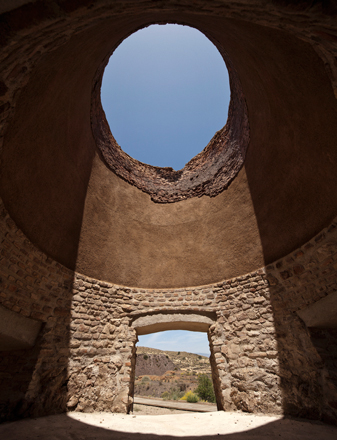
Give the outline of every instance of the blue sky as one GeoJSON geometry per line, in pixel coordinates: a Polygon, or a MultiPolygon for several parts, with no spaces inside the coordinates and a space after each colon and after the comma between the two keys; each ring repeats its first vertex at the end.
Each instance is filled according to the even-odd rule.
{"type": "Polygon", "coordinates": [[[170,24],[171,25],[152,25],[133,34],[121,43],[112,55],[104,73],[101,94],[102,104],[113,135],[123,150],[136,159],[155,166],[170,166],[177,170],[182,168],[190,159],[203,150],[216,132],[226,124],[230,95],[227,69],[221,55],[213,44],[199,30],[186,26],[170,24]]]}
{"type": "MultiPolygon", "coordinates": [[[[215,133],[226,124],[230,96],[228,74],[224,61],[216,48],[202,33],[191,27],[171,24],[169,25],[152,25],[133,34],[121,43],[112,55],[104,73],[101,92],[102,104],[113,135],[123,150],[136,159],[155,166],[167,166],[179,170],[192,158],[204,149],[215,133]]],[[[170,331],[140,337],[138,345],[167,350],[197,353],[209,353],[208,339],[205,333],[170,331]]]]}
{"type": "Polygon", "coordinates": [[[173,331],[168,331],[155,333],[148,335],[139,336],[139,341],[136,346],[155,348],[162,350],[177,351],[184,351],[192,353],[203,354],[209,356],[209,341],[208,343],[207,333],[184,331],[177,330],[173,331]]]}

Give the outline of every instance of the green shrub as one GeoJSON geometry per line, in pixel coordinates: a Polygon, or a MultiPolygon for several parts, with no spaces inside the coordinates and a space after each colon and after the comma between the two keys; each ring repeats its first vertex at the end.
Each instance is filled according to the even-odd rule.
{"type": "Polygon", "coordinates": [[[144,376],[142,379],[142,383],[145,383],[150,381],[150,378],[148,376],[144,376]]]}
{"type": "Polygon", "coordinates": [[[186,393],[185,394],[180,400],[185,400],[190,403],[197,403],[199,400],[198,396],[190,390],[186,393]]]}
{"type": "Polygon", "coordinates": [[[202,400],[213,403],[216,401],[212,382],[210,378],[205,374],[202,374],[198,376],[198,386],[196,390],[195,391],[202,400]]]}
{"type": "Polygon", "coordinates": [[[145,359],[143,360],[147,360],[148,359],[148,355],[144,354],[143,358],[145,359]]]}
{"type": "Polygon", "coordinates": [[[187,402],[192,403],[197,403],[199,400],[198,396],[196,394],[192,393],[187,397],[187,402]]]}

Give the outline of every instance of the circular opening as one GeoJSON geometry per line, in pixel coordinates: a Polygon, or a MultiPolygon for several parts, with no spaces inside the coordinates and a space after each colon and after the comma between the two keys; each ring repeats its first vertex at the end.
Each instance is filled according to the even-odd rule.
{"type": "Polygon", "coordinates": [[[117,142],[127,154],[141,162],[161,167],[170,167],[179,170],[206,146],[215,133],[222,128],[227,119],[230,92],[228,74],[223,58],[212,42],[199,31],[191,27],[173,24],[153,25],[136,32],[123,41],[113,53],[104,71],[101,93],[101,99],[107,120],[117,142]]]}
{"type": "MultiPolygon", "coordinates": [[[[112,134],[101,104],[101,87],[103,74],[111,53],[106,56],[98,69],[93,82],[91,114],[92,131],[99,151],[108,168],[124,180],[150,195],[152,200],[159,203],[171,203],[194,197],[209,196],[216,196],[230,185],[243,165],[249,142],[249,129],[247,109],[239,78],[233,65],[223,47],[213,41],[211,35],[206,36],[215,44],[227,66],[230,85],[231,96],[228,111],[228,117],[226,125],[217,132],[202,151],[191,159],[182,169],[176,171],[171,167],[163,167],[153,166],[135,159],[123,151],[112,134]]],[[[153,121],[149,131],[153,130],[153,121]]],[[[177,126],[173,127],[179,134],[177,126]]]]}

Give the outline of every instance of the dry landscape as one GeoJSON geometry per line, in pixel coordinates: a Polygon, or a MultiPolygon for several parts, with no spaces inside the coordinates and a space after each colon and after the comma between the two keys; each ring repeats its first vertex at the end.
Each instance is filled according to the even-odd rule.
{"type": "Polygon", "coordinates": [[[156,349],[144,347],[137,347],[136,375],[135,384],[135,396],[150,397],[154,397],[158,398],[163,397],[163,393],[167,392],[166,398],[175,399],[184,394],[189,390],[193,390],[198,386],[198,374],[207,374],[211,379],[211,369],[209,359],[205,356],[185,352],[173,351],[164,351],[156,349]]]}

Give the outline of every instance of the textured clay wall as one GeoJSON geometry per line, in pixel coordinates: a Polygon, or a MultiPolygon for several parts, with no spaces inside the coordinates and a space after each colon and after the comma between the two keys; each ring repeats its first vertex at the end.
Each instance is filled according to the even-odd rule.
{"type": "Polygon", "coordinates": [[[311,9],[295,12],[266,1],[242,2],[220,1],[184,3],[173,1],[94,1],[89,3],[50,0],[36,3],[2,17],[3,45],[0,52],[3,96],[1,102],[4,139],[0,180],[0,193],[11,216],[32,242],[66,267],[112,283],[149,288],[163,288],[207,284],[250,272],[287,254],[312,237],[336,216],[337,180],[336,169],[337,103],[333,92],[336,56],[333,29],[334,17],[311,9]],[[115,175],[98,156],[99,139],[94,139],[90,116],[95,75],[115,46],[138,27],[167,20],[190,24],[209,35],[227,55],[239,78],[248,113],[250,143],[243,168],[228,188],[216,197],[196,197],[176,203],[160,204],[151,201],[150,196],[115,175]]]}

